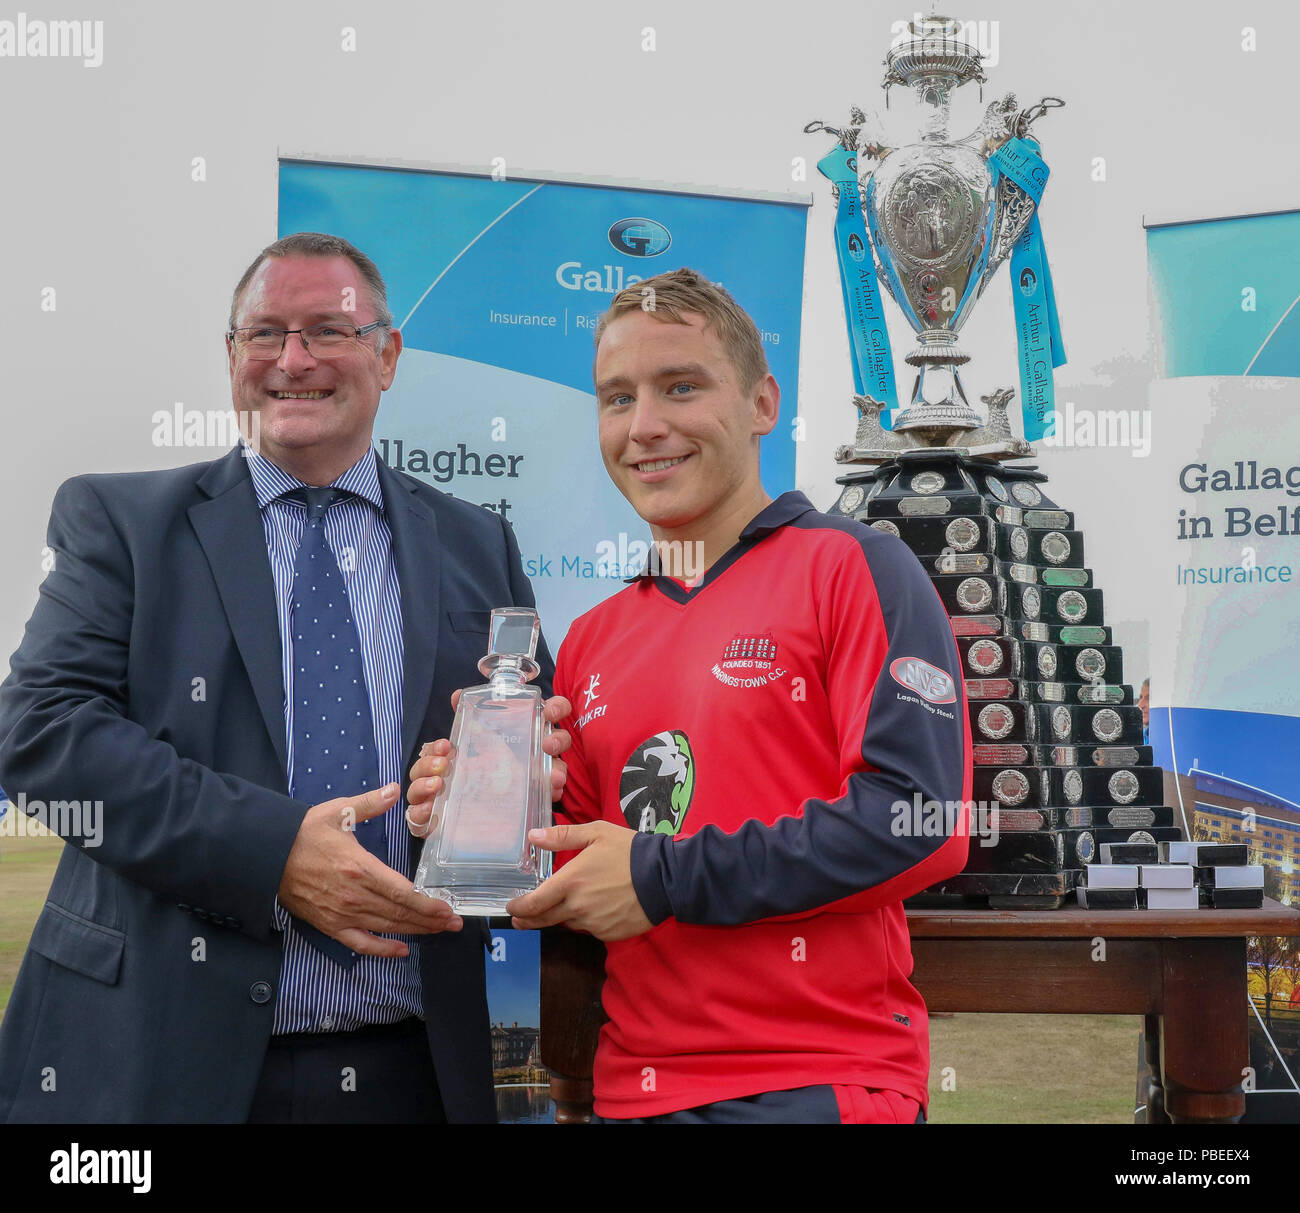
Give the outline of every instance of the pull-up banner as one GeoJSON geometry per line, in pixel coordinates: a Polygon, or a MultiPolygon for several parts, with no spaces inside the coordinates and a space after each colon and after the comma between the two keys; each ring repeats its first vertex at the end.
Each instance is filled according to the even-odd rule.
{"type": "Polygon", "coordinates": [[[1300,239],[1300,211],[1148,226],[1147,251],[1162,367],[1150,393],[1154,439],[1138,492],[1163,536],[1160,558],[1137,570],[1152,605],[1151,738],[1157,763],[1185,774],[1196,769],[1230,777],[1268,796],[1299,803],[1300,702],[1294,692],[1300,678],[1296,598],[1300,572],[1300,260],[1292,252],[1300,239]]]}
{"type": "MultiPolygon", "coordinates": [[[[1293,906],[1300,905],[1300,663],[1300,272],[1300,210],[1147,226],[1147,250],[1161,367],[1150,393],[1151,455],[1133,489],[1139,512],[1162,530],[1157,556],[1133,565],[1151,605],[1150,736],[1156,763],[1179,774],[1175,795],[1190,828],[1200,825],[1212,841],[1245,842],[1252,861],[1265,867],[1265,893],[1293,906]]],[[[1250,1036],[1245,1123],[1300,1121],[1300,986],[1291,972],[1269,960],[1274,940],[1250,941],[1246,1014],[1250,1036]]]]}

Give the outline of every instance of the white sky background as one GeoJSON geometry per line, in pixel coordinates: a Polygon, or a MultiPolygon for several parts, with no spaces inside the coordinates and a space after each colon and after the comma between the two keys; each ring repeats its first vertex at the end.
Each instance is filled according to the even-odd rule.
{"type": "MultiPolygon", "coordinates": [[[[213,454],[153,447],[151,415],[158,409],[220,407],[229,401],[221,338],[233,281],[260,247],[274,239],[278,151],[487,166],[499,155],[510,168],[756,191],[812,192],[799,397],[807,425],[798,483],[822,508],[834,500],[832,449],[852,438],[851,373],[830,235],[830,189],[811,166],[829,141],[800,133],[810,118],[843,123],[851,103],[876,107],[891,22],[912,17],[912,7],[880,3],[593,0],[420,3],[409,0],[98,4],[29,0],[30,18],[104,20],[104,61],[98,69],[59,59],[0,59],[3,177],[0,193],[0,331],[5,439],[0,455],[1,660],[16,646],[36,595],[48,508],[57,484],[74,473],[181,465],[213,454]],[[790,180],[794,156],[809,159],[809,181],[790,180]],[[57,288],[58,312],[41,312],[40,291],[57,288]],[[357,28],[357,51],[339,50],[344,26],[357,28]],[[206,157],[207,181],[191,181],[192,157],[206,157]],[[657,50],[640,49],[645,26],[654,27],[657,50]]],[[[1151,343],[1142,216],[1212,216],[1299,206],[1293,6],[1282,2],[1102,3],[1074,6],[1041,1],[952,6],[953,17],[998,22],[998,63],[989,68],[985,101],[1014,90],[1022,106],[1050,93],[1068,101],[1035,127],[1052,173],[1042,214],[1070,363],[1057,372],[1058,403],[1144,409],[1151,343]],[[1242,52],[1241,28],[1258,29],[1258,50],[1242,52]],[[1091,180],[1093,156],[1106,157],[1106,182],[1091,180]]],[[[1146,638],[1135,621],[1160,610],[1125,588],[1135,513],[1142,510],[1143,463],[1123,451],[1044,451],[1053,497],[1078,513],[1118,637],[1136,651],[1127,678],[1140,682],[1146,638]]],[[[1006,269],[962,333],[975,358],[964,376],[971,398],[1017,380],[1006,269]]],[[[951,133],[965,135],[982,110],[973,85],[962,92],[951,133]]],[[[909,348],[908,329],[890,312],[895,355],[909,348]]],[[[898,362],[900,392],[910,391],[912,371],[898,362]]]]}

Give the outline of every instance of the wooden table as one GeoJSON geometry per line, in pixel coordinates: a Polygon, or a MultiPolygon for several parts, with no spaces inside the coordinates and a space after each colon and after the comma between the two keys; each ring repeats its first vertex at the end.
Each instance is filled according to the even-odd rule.
{"type": "MultiPolygon", "coordinates": [[[[999,911],[980,909],[907,909],[915,966],[912,979],[932,1011],[1139,1014],[1144,1017],[1147,1058],[1153,1078],[1148,1098],[1148,1123],[1233,1122],[1244,1113],[1243,1073],[1247,1064],[1246,943],[1247,936],[1300,936],[1300,912],[1268,900],[1261,910],[1139,911],[1090,911],[1072,907],[1054,911],[999,911]]],[[[591,1067],[602,1014],[598,996],[603,974],[603,946],[591,938],[555,928],[544,933],[542,948],[541,1053],[550,1070],[558,1123],[586,1122],[591,1112],[591,1067]]]]}

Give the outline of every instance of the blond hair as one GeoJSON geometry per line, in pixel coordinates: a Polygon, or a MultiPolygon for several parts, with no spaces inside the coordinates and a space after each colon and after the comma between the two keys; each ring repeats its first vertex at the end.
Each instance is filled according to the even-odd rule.
{"type": "Polygon", "coordinates": [[[607,326],[630,312],[643,310],[664,322],[687,324],[684,312],[703,315],[706,328],[713,328],[739,376],[742,390],[749,391],[770,372],[759,332],[752,319],[724,288],[689,268],[679,268],[632,284],[615,295],[608,309],[599,319],[595,335],[596,349],[607,326]]]}

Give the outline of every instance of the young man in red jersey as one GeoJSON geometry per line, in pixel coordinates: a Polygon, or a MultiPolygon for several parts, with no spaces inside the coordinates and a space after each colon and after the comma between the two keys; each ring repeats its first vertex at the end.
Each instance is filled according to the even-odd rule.
{"type": "MultiPolygon", "coordinates": [[[[726,292],[690,270],[677,270],[619,292],[598,327],[595,372],[600,447],[607,472],[652,531],[655,556],[630,586],[575,621],[558,656],[555,689],[575,705],[561,824],[535,839],[568,859],[542,887],[509,905],[520,929],[564,923],[606,941],[605,1024],[594,1065],[595,1111],[603,1121],[756,1122],[924,1121],[929,1063],[928,1023],[923,1000],[908,980],[913,965],[902,899],[963,868],[967,853],[964,805],[971,797],[970,740],[959,662],[947,615],[925,572],[902,541],[852,521],[821,515],[800,492],[770,499],[759,480],[759,442],[778,422],[779,392],[752,321],[726,292]],[[951,807],[952,833],[919,838],[912,827],[915,796],[951,807]]],[[[441,751],[412,770],[411,812],[420,822],[447,766],[441,751]]]]}

